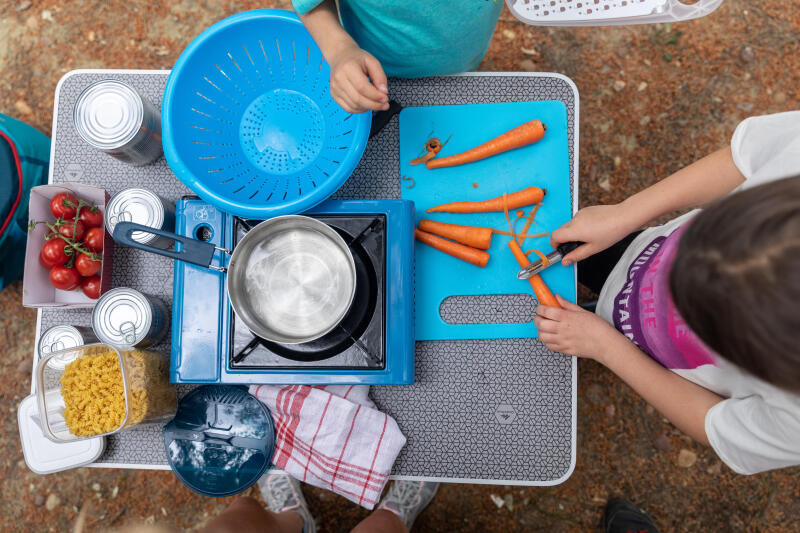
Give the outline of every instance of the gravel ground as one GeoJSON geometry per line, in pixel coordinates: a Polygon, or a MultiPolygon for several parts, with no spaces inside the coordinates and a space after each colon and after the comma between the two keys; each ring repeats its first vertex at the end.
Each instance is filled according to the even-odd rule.
{"type": "MultiPolygon", "coordinates": [[[[748,116],[797,108],[800,95],[800,10],[795,2],[727,0],[719,10],[705,19],[670,25],[575,29],[532,28],[519,23],[505,10],[481,71],[549,71],[565,73],[575,81],[581,92],[580,176],[582,205],[617,202],[727,142],[737,122],[748,116]]],[[[800,531],[800,469],[796,468],[754,476],[738,476],[721,464],[713,452],[691,442],[603,367],[581,360],[579,384],[578,459],[574,475],[561,486],[541,488],[447,484],[418,521],[414,531],[597,531],[603,505],[609,497],[624,495],[645,507],[667,531],[800,531]],[[505,501],[499,508],[492,495],[505,501]]],[[[0,12],[0,112],[16,116],[47,132],[51,129],[53,89],[63,73],[76,68],[168,69],[189,41],[211,23],[237,11],[264,6],[270,2],[206,0],[164,2],[105,0],[62,2],[54,0],[4,0],[0,12]]],[[[48,476],[36,476],[25,466],[17,434],[15,409],[28,390],[36,312],[20,307],[21,287],[18,283],[0,292],[0,374],[8,385],[0,390],[5,415],[0,422],[0,475],[4,481],[0,513],[2,531],[69,531],[81,506],[90,505],[88,531],[100,531],[145,521],[194,530],[229,502],[200,497],[183,487],[170,472],[81,469],[48,476]]],[[[317,490],[305,491],[323,532],[345,531],[367,514],[333,494],[317,490]]]]}

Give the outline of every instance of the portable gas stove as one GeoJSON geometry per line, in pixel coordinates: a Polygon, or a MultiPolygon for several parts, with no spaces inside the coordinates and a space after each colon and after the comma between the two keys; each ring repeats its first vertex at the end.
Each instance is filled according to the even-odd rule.
{"type": "MultiPolygon", "coordinates": [[[[277,344],[257,337],[234,315],[227,295],[225,275],[179,261],[175,261],[174,280],[171,367],[171,380],[176,383],[297,384],[412,384],[414,368],[414,306],[413,203],[400,200],[347,200],[326,202],[306,214],[324,222],[340,233],[352,251],[357,270],[356,293],[348,314],[334,330],[317,340],[301,344],[277,344]]],[[[194,197],[179,199],[176,209],[176,233],[208,241],[221,248],[232,249],[245,233],[261,221],[241,219],[225,213],[194,197]]],[[[224,254],[216,252],[216,264],[223,267],[224,254]]]]}

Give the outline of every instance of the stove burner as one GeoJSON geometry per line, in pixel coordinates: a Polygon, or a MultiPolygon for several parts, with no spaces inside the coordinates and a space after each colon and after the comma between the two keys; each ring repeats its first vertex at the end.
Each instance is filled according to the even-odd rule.
{"type": "MultiPolygon", "coordinates": [[[[274,355],[301,363],[308,363],[326,360],[352,349],[356,351],[369,368],[383,367],[382,324],[373,324],[377,303],[381,297],[381,287],[374,263],[377,258],[373,259],[365,246],[369,239],[381,235],[385,225],[383,216],[373,217],[349,217],[321,216],[317,218],[327,223],[341,235],[350,248],[353,255],[356,271],[356,290],[350,309],[340,324],[325,336],[310,342],[299,344],[282,344],[273,342],[254,336],[245,346],[238,350],[232,345],[231,364],[240,365],[254,352],[265,348],[274,355]],[[338,222],[346,220],[367,219],[370,223],[348,231],[339,226],[338,222]],[[366,335],[368,328],[374,331],[376,327],[380,332],[381,343],[374,343],[376,332],[366,335]]],[[[256,225],[251,221],[236,219],[244,233],[256,225]]],[[[238,325],[233,312],[234,329],[245,328],[238,325]]],[[[369,248],[375,253],[377,243],[370,243],[369,248]]]]}

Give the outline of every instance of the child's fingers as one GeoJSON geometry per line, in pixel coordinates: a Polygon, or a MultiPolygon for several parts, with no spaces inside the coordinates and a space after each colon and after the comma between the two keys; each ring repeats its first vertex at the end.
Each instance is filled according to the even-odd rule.
{"type": "Polygon", "coordinates": [[[560,296],[561,295],[556,294],[557,301],[558,301],[562,308],[567,310],[574,311],[585,311],[580,306],[569,301],[560,296]]]}
{"type": "Polygon", "coordinates": [[[357,113],[353,104],[348,95],[336,87],[332,86],[331,89],[331,96],[343,109],[349,113],[357,113]]]}
{"type": "Polygon", "coordinates": [[[555,306],[551,306],[539,305],[536,309],[537,316],[553,321],[560,321],[563,317],[563,309],[555,306]]]}
{"type": "Polygon", "coordinates": [[[562,263],[564,266],[568,266],[584,259],[590,256],[594,253],[590,244],[583,244],[562,258],[562,263]]]}
{"type": "Polygon", "coordinates": [[[367,73],[372,82],[377,89],[385,95],[387,95],[386,101],[388,101],[388,82],[387,77],[382,68],[379,61],[371,55],[366,57],[364,62],[366,67],[367,73]]]}
{"type": "Polygon", "coordinates": [[[552,320],[546,319],[539,316],[535,316],[534,319],[534,324],[540,332],[554,333],[558,333],[558,323],[552,320]]]}
{"type": "Polygon", "coordinates": [[[386,83],[386,77],[378,61],[370,56],[364,57],[364,75],[352,80],[355,87],[364,97],[376,102],[388,102],[388,91],[386,83]]]}
{"type": "MultiPolygon", "coordinates": [[[[352,79],[349,79],[342,83],[342,90],[345,92],[356,109],[356,112],[363,112],[369,109],[376,110],[380,109],[384,106],[383,102],[374,101],[361,94],[354,84],[352,79]]],[[[364,75],[359,72],[359,76],[364,79],[365,83],[369,84],[364,75]]]]}

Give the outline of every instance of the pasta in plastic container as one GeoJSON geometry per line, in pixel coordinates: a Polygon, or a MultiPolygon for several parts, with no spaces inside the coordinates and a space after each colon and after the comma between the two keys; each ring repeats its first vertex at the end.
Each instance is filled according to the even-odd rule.
{"type": "Polygon", "coordinates": [[[167,357],[155,351],[101,344],[91,344],[54,352],[40,361],[35,371],[36,391],[41,428],[46,437],[56,442],[66,442],[110,434],[142,424],[164,422],[172,418],[177,410],[176,389],[169,381],[169,362],[167,357]]]}

